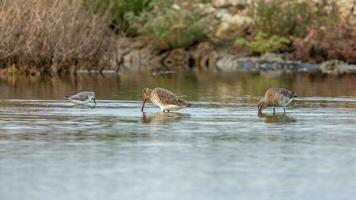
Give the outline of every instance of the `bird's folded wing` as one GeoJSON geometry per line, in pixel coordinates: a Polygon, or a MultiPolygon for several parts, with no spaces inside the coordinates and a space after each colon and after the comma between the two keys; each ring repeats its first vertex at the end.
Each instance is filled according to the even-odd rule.
{"type": "Polygon", "coordinates": [[[290,97],[292,94],[290,91],[282,88],[281,87],[280,92],[281,94],[285,96],[290,97]]]}
{"type": "Polygon", "coordinates": [[[88,99],[90,97],[88,95],[81,93],[74,95],[70,97],[71,99],[80,101],[84,101],[88,99]]]}
{"type": "Polygon", "coordinates": [[[187,104],[188,103],[181,99],[171,92],[167,90],[162,89],[158,89],[160,90],[157,90],[157,94],[160,98],[160,100],[163,104],[170,105],[176,105],[180,106],[187,105],[187,104]]]}

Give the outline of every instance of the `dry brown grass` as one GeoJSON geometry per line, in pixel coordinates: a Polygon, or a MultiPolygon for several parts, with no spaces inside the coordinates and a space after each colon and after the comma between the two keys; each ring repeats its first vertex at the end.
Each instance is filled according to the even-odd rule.
{"type": "Polygon", "coordinates": [[[109,19],[105,14],[95,14],[91,12],[82,5],[80,0],[0,0],[0,67],[17,66],[35,68],[42,72],[47,72],[51,69],[63,71],[74,71],[77,69],[99,69],[110,64],[110,53],[114,52],[116,47],[113,33],[108,29],[109,19]]]}

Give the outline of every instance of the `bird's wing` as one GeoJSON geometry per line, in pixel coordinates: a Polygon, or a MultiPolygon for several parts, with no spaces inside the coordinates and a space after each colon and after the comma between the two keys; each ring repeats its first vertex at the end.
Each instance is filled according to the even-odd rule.
{"type": "Polygon", "coordinates": [[[156,93],[160,99],[161,102],[166,105],[171,105],[186,106],[190,104],[188,103],[182,99],[178,97],[173,93],[165,89],[161,88],[156,88],[154,92],[156,92],[156,93]]]}
{"type": "Polygon", "coordinates": [[[288,90],[283,88],[279,88],[279,91],[283,96],[290,97],[292,96],[292,92],[288,90]]]}
{"type": "Polygon", "coordinates": [[[70,97],[70,99],[74,100],[83,101],[87,100],[89,99],[89,95],[85,92],[81,92],[77,94],[70,97]]]}

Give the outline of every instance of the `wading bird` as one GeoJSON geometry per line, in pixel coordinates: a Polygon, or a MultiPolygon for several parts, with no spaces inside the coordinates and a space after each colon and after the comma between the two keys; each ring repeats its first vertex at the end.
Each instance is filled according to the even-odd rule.
{"type": "Polygon", "coordinates": [[[264,98],[261,99],[258,103],[258,112],[261,113],[263,109],[264,109],[267,107],[273,107],[273,114],[275,114],[275,107],[283,107],[285,114],[285,108],[293,99],[297,97],[296,93],[283,88],[271,88],[266,91],[264,98]]]}
{"type": "Polygon", "coordinates": [[[191,104],[182,99],[178,97],[173,93],[172,92],[162,88],[156,88],[152,89],[148,88],[144,88],[146,89],[143,89],[141,94],[143,102],[141,110],[143,113],[144,106],[146,101],[149,100],[156,105],[159,106],[163,113],[164,112],[168,112],[191,106],[191,104]]]}
{"type": "Polygon", "coordinates": [[[76,104],[81,105],[89,105],[87,106],[95,107],[96,105],[95,97],[95,93],[91,91],[84,91],[82,92],[78,92],[80,93],[70,96],[66,96],[65,98],[76,104]]]}

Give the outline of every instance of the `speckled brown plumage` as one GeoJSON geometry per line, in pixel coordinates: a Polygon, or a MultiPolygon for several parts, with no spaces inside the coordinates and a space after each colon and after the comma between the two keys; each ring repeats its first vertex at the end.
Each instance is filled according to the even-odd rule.
{"type": "MultiPolygon", "coordinates": [[[[293,99],[297,97],[296,93],[283,88],[271,88],[266,91],[264,98],[261,99],[258,104],[258,112],[260,112],[267,107],[283,107],[285,114],[285,106],[287,106],[293,99]]],[[[273,113],[275,113],[275,108],[273,108],[273,113]]]]}
{"type": "Polygon", "coordinates": [[[153,89],[145,88],[142,92],[143,104],[141,110],[142,111],[143,111],[144,105],[147,100],[149,100],[156,105],[160,107],[163,112],[167,111],[168,112],[171,110],[177,110],[185,107],[189,107],[192,105],[191,104],[180,98],[170,91],[162,88],[157,88],[153,89]]]}

